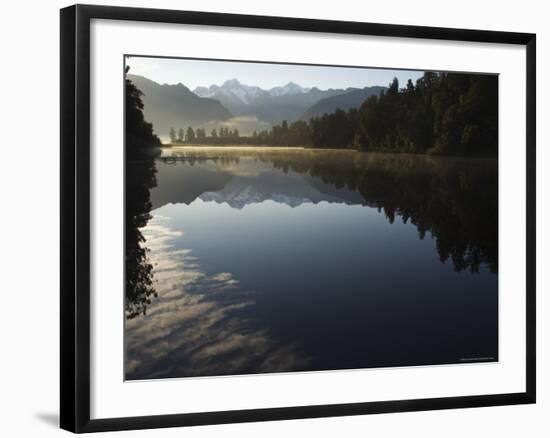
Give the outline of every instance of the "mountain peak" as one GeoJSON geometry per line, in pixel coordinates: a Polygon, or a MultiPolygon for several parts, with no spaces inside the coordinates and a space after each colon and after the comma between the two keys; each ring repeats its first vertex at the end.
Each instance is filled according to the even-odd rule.
{"type": "Polygon", "coordinates": [[[221,101],[225,105],[229,107],[233,106],[233,104],[248,104],[262,94],[265,93],[260,87],[248,85],[241,83],[237,78],[225,80],[221,86],[212,84],[208,87],[196,87],[194,91],[198,96],[213,98],[221,101]]]}
{"type": "Polygon", "coordinates": [[[223,86],[240,86],[241,84],[239,80],[235,78],[228,80],[226,80],[223,84],[223,86]]]}
{"type": "Polygon", "coordinates": [[[305,93],[309,91],[309,88],[305,88],[294,82],[291,81],[286,84],[287,85],[274,87],[269,90],[270,95],[275,96],[281,96],[288,95],[305,93]]]}

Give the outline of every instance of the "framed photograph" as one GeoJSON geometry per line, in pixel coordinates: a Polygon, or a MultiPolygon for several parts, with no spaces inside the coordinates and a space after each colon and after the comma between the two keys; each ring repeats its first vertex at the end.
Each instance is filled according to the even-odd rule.
{"type": "Polygon", "coordinates": [[[73,433],[535,403],[535,40],[534,34],[195,12],[78,5],[61,9],[61,427],[73,433]]]}

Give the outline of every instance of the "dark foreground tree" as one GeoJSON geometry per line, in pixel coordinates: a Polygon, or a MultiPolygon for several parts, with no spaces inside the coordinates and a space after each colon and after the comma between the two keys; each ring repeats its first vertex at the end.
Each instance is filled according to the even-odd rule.
{"type": "Polygon", "coordinates": [[[143,103],[141,99],[142,92],[127,78],[125,88],[126,94],[125,121],[126,155],[125,238],[125,279],[126,283],[125,308],[127,318],[132,318],[140,314],[144,314],[151,299],[156,293],[153,286],[152,271],[152,266],[147,257],[148,250],[145,246],[145,240],[140,230],[147,224],[151,217],[150,189],[156,185],[155,151],[160,144],[159,138],[154,134],[152,125],[145,121],[143,114],[143,103]]]}
{"type": "Polygon", "coordinates": [[[142,93],[127,77],[125,80],[125,93],[126,97],[125,110],[125,122],[126,148],[127,158],[131,160],[135,159],[161,145],[160,139],[154,134],[152,124],[145,121],[143,113],[143,102],[141,98],[142,93]]]}

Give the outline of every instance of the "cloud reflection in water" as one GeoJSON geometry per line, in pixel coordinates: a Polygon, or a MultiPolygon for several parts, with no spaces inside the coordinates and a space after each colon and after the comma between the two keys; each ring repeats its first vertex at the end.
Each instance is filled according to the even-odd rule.
{"type": "Polygon", "coordinates": [[[169,219],[156,215],[143,230],[154,269],[155,288],[159,295],[148,308],[145,316],[126,321],[125,335],[126,353],[126,378],[130,380],[160,378],[289,371],[306,366],[310,359],[299,353],[298,345],[282,345],[271,338],[268,331],[257,326],[256,321],[242,316],[242,310],[255,305],[254,292],[242,290],[238,280],[230,273],[226,272],[207,274],[190,250],[176,248],[173,241],[183,234],[170,228],[169,219]]]}

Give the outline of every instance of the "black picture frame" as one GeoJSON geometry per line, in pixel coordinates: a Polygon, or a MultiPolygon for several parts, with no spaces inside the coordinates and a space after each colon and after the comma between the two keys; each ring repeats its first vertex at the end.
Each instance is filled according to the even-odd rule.
{"type": "Polygon", "coordinates": [[[536,34],[337,21],[283,17],[275,17],[104,6],[75,5],[60,10],[60,58],[61,204],[61,281],[60,410],[60,427],[76,433],[260,421],[447,409],[535,403],[536,397],[535,265],[536,249],[535,223],[536,93],[536,34]],[[526,46],[526,156],[527,160],[526,235],[527,272],[526,297],[526,391],[515,393],[372,402],[210,412],[116,418],[90,419],[90,132],[90,23],[92,19],[121,20],[283,30],[429,39],[512,44],[526,46]]]}

